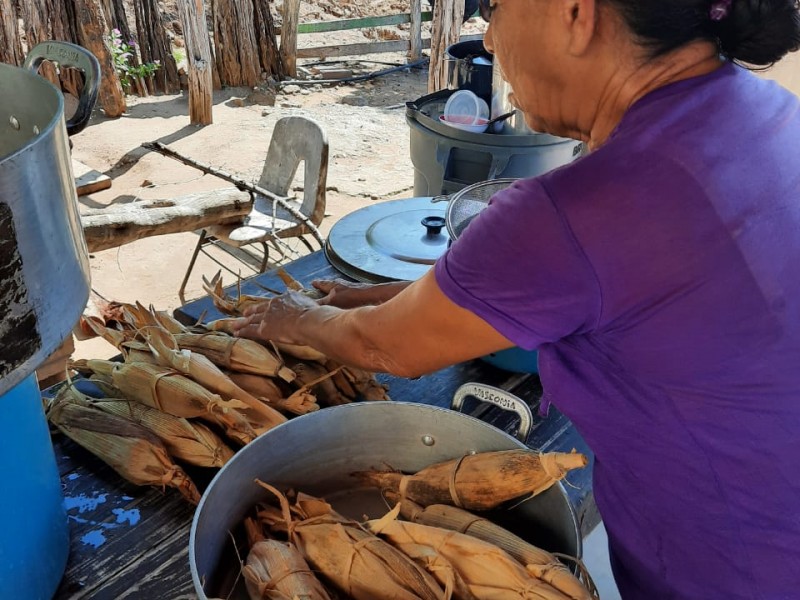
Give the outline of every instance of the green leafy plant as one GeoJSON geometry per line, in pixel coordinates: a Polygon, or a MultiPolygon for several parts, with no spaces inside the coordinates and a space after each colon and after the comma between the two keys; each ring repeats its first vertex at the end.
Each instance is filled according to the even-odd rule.
{"type": "Polygon", "coordinates": [[[139,64],[135,64],[136,52],[136,45],[134,41],[125,42],[122,38],[121,32],[116,28],[112,30],[109,40],[111,52],[115,69],[125,92],[130,93],[135,86],[141,93],[146,94],[146,87],[144,80],[153,76],[161,66],[158,60],[148,63],[139,62],[139,64]]]}

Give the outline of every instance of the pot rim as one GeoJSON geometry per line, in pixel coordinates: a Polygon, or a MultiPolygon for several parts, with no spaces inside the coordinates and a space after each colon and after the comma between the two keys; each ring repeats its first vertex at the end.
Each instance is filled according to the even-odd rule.
{"type": "MultiPolygon", "coordinates": [[[[55,110],[46,125],[40,129],[39,133],[31,136],[25,143],[8,154],[0,156],[0,169],[6,161],[12,161],[18,156],[27,151],[43,138],[52,134],[60,120],[63,124],[64,106],[64,100],[62,94],[56,89],[54,85],[44,78],[24,68],[12,65],[0,63],[0,82],[4,79],[4,70],[8,73],[22,77],[28,77],[31,85],[40,87],[41,92],[37,92],[37,102],[40,102],[38,93],[48,93],[56,104],[55,110]]],[[[6,127],[5,123],[1,126],[6,127]]]]}

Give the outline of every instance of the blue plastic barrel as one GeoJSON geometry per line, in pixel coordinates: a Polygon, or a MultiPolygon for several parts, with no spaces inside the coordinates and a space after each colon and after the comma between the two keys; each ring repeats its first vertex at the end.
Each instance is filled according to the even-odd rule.
{"type": "Polygon", "coordinates": [[[64,573],[69,549],[69,533],[60,480],[36,376],[32,374],[0,398],[0,514],[0,598],[20,600],[49,600],[54,594],[64,573]]]}

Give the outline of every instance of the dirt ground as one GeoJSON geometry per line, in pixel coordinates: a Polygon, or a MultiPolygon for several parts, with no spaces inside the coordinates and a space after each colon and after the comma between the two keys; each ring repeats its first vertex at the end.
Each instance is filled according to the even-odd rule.
{"type": "MultiPolygon", "coordinates": [[[[215,93],[212,125],[198,128],[189,124],[186,95],[158,96],[147,98],[128,97],[128,112],[119,119],[108,119],[97,109],[89,126],[74,138],[73,157],[113,179],[111,189],[78,198],[82,210],[152,199],[170,199],[195,191],[231,187],[228,183],[140,147],[143,142],[160,141],[193,158],[255,182],[260,173],[275,122],[283,116],[301,114],[318,121],[327,134],[330,146],[326,217],[321,228],[324,235],[343,216],[373,202],[413,196],[413,171],[409,151],[409,132],[403,103],[426,94],[427,70],[397,72],[368,82],[332,87],[290,88],[279,94],[273,107],[240,102],[250,91],[236,87],[215,93]]],[[[106,299],[130,302],[137,301],[170,311],[181,304],[177,292],[198,237],[194,232],[153,237],[90,255],[92,288],[106,299]]],[[[395,32],[335,32],[312,38],[301,36],[301,46],[365,41],[365,37],[389,38],[408,35],[401,28],[386,28],[395,32]]],[[[359,3],[353,1],[318,3],[302,20],[360,16],[359,3]]],[[[767,74],[800,95],[800,56],[795,55],[767,74]]],[[[213,275],[219,268],[202,254],[187,287],[186,299],[202,296],[201,277],[213,275]]],[[[77,341],[75,358],[107,358],[117,351],[103,340],[77,341]]],[[[361,73],[386,67],[366,60],[405,63],[403,54],[382,54],[356,58],[347,66],[361,73]]],[[[382,2],[383,12],[402,12],[402,3],[382,2]]],[[[483,25],[470,21],[463,33],[478,33],[483,25]]],[[[295,181],[296,193],[302,195],[302,179],[295,181]]]]}

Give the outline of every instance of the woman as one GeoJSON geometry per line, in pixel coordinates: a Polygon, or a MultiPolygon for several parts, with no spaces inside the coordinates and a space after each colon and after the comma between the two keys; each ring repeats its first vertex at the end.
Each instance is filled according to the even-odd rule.
{"type": "Polygon", "coordinates": [[[800,13],[794,0],[496,0],[485,40],[515,91],[514,101],[534,129],[585,140],[593,151],[570,166],[521,182],[498,194],[429,273],[413,284],[354,289],[327,282],[317,285],[330,295],[319,305],[293,294],[263,304],[240,323],[239,335],[312,345],[344,362],[410,377],[515,345],[539,351],[544,403],[552,402],[571,419],[595,453],[594,494],[608,532],[613,571],[625,599],[800,598],[800,482],[792,464],[800,454],[800,134],[800,101],[775,84],[759,79],[732,62],[768,65],[800,46],[800,13]],[[377,302],[347,311],[333,306],[377,302]]]}

